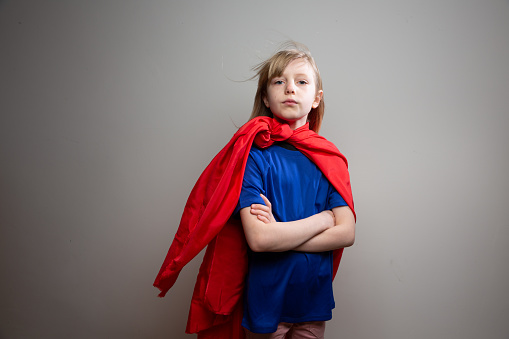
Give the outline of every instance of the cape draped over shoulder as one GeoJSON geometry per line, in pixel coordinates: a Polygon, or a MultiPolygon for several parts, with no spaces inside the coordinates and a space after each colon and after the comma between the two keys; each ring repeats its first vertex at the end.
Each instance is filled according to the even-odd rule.
{"type": "MultiPolygon", "coordinates": [[[[258,117],[249,121],[239,129],[228,143],[213,159],[200,176],[191,192],[187,202],[176,234],[154,283],[161,292],[158,296],[163,297],[174,284],[182,268],[207,246],[206,252],[201,265],[193,294],[186,332],[197,333],[200,339],[216,338],[227,339],[244,338],[244,332],[241,326],[242,314],[242,300],[245,276],[247,272],[247,245],[240,220],[231,217],[240,196],[246,162],[253,143],[261,148],[266,148],[279,141],[285,141],[291,144],[318,166],[321,171],[342,197],[355,215],[348,168],[347,160],[332,143],[311,130],[307,124],[293,131],[289,126],[269,117],[258,117]]],[[[335,276],[344,249],[334,250],[334,274],[335,276]]]]}

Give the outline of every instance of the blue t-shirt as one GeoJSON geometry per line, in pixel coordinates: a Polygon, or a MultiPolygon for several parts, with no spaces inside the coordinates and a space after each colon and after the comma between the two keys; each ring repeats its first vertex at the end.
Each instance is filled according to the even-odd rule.
{"type": "MultiPolygon", "coordinates": [[[[294,323],[308,321],[322,321],[331,319],[334,302],[332,287],[332,278],[333,262],[332,251],[313,253],[292,251],[280,252],[264,252],[260,253],[249,251],[249,267],[246,281],[243,326],[255,333],[271,333],[275,331],[279,322],[294,323]]],[[[323,211],[347,204],[314,163],[297,150],[287,149],[288,144],[277,144],[265,149],[252,147],[246,166],[240,198],[235,212],[254,203],[264,204],[259,193],[266,196],[272,204],[272,211],[276,220],[284,222],[303,219],[323,211]]]]}

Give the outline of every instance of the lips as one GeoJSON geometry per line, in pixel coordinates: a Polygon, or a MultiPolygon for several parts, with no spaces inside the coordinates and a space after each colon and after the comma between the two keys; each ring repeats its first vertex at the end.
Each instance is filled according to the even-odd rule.
{"type": "Polygon", "coordinates": [[[290,99],[286,100],[282,103],[290,105],[296,104],[298,103],[294,100],[290,99]]]}

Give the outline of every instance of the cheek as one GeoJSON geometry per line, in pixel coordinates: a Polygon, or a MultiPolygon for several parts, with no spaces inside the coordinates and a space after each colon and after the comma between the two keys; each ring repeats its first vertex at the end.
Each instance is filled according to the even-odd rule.
{"type": "Polygon", "coordinates": [[[272,92],[272,94],[269,94],[266,100],[267,100],[267,103],[275,102],[275,96],[272,92]]]}

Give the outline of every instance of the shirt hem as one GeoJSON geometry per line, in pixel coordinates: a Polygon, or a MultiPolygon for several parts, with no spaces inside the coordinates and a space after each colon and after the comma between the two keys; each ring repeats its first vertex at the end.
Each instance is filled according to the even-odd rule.
{"type": "Polygon", "coordinates": [[[263,334],[274,333],[277,329],[277,327],[280,322],[291,323],[299,323],[315,321],[328,321],[332,319],[332,313],[327,315],[313,316],[307,316],[299,318],[284,317],[280,318],[278,323],[274,326],[270,327],[251,327],[247,325],[243,320],[242,326],[251,332],[259,334],[263,334]]]}

